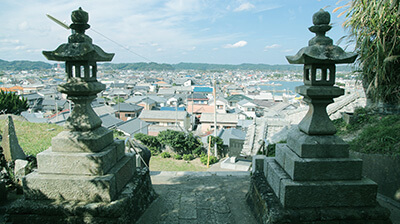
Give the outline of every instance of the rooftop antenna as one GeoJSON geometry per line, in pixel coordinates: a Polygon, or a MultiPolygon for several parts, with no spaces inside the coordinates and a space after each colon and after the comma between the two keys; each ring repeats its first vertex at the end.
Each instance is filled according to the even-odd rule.
{"type": "Polygon", "coordinates": [[[66,24],[67,23],[62,22],[49,14],[46,14],[47,17],[59,25],[68,30],[71,28],[66,24]]]}

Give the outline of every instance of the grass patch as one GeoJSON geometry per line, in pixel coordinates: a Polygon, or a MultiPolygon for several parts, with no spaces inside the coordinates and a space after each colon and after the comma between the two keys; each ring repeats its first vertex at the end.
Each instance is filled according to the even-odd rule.
{"type": "MultiPolygon", "coordinates": [[[[51,139],[65,129],[60,126],[54,124],[36,123],[31,123],[26,121],[22,121],[14,120],[15,130],[17,135],[18,141],[25,154],[35,156],[39,153],[47,149],[51,146],[51,139]]],[[[1,135],[3,135],[6,123],[6,120],[0,120],[0,131],[1,135]]]]}
{"type": "Polygon", "coordinates": [[[350,150],[366,153],[375,154],[373,153],[392,155],[400,155],[400,115],[384,115],[374,114],[364,109],[360,109],[355,111],[354,117],[351,123],[347,124],[341,119],[335,120],[334,123],[338,130],[337,135],[345,139],[351,139],[349,142],[350,150]]]}
{"type": "Polygon", "coordinates": [[[206,171],[207,167],[201,164],[199,157],[189,162],[182,160],[178,160],[171,158],[163,158],[160,156],[152,156],[150,160],[150,170],[153,171],[206,171]]]}

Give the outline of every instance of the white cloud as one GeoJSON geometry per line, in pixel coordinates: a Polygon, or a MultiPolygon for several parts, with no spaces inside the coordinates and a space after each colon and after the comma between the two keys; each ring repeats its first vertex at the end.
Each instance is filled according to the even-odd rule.
{"type": "Polygon", "coordinates": [[[159,48],[155,51],[158,52],[164,52],[166,50],[162,48],[159,48]]]}
{"type": "Polygon", "coordinates": [[[293,52],[293,49],[287,49],[285,50],[281,51],[285,53],[293,52]]]}
{"type": "Polygon", "coordinates": [[[256,7],[252,4],[248,2],[242,4],[241,5],[233,10],[234,12],[247,11],[251,10],[252,9],[256,7]]]}
{"type": "Polygon", "coordinates": [[[0,43],[14,44],[18,44],[21,42],[17,39],[0,39],[0,43]]]}
{"type": "Polygon", "coordinates": [[[239,41],[233,44],[227,44],[222,47],[226,48],[236,48],[243,47],[247,45],[247,41],[242,40],[240,41],[239,41]]]}
{"type": "Polygon", "coordinates": [[[25,30],[29,28],[28,22],[26,21],[21,22],[23,23],[18,24],[18,28],[21,30],[25,30]]]}
{"type": "Polygon", "coordinates": [[[264,47],[264,51],[267,51],[271,49],[275,49],[281,47],[281,45],[277,44],[271,44],[273,45],[268,45],[264,47]]]}
{"type": "Polygon", "coordinates": [[[21,45],[17,46],[13,49],[16,50],[22,50],[26,48],[26,46],[24,45],[21,45]]]}

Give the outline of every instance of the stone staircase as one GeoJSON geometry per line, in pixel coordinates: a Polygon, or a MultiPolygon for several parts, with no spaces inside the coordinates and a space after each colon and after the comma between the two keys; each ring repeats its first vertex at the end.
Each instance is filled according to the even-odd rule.
{"type": "Polygon", "coordinates": [[[252,156],[257,154],[257,153],[260,149],[267,134],[267,130],[268,126],[266,120],[262,118],[255,118],[255,119],[252,125],[250,125],[247,132],[245,141],[241,152],[241,156],[252,156]]]}
{"type": "Polygon", "coordinates": [[[327,112],[329,116],[335,113],[349,104],[353,102],[359,98],[361,96],[356,92],[342,97],[342,99],[335,102],[335,103],[328,105],[327,110],[327,112]]]}

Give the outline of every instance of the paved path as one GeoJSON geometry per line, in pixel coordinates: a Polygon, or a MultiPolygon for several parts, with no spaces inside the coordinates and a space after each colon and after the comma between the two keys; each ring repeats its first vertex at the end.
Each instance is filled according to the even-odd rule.
{"type": "Polygon", "coordinates": [[[215,224],[219,223],[224,224],[244,224],[252,224],[256,222],[245,201],[245,196],[250,185],[250,179],[249,172],[171,172],[164,171],[160,172],[152,172],[151,177],[153,185],[159,196],[150,206],[137,223],[152,224],[191,224],[197,223],[205,224],[209,223],[215,224]]]}

